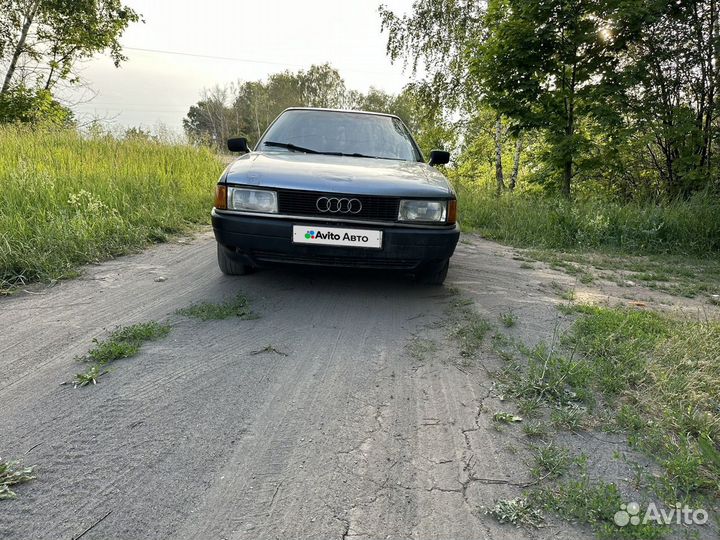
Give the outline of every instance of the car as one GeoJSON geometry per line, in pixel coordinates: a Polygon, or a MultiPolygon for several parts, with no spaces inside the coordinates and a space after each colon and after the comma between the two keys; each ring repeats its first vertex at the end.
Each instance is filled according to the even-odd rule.
{"type": "Polygon", "coordinates": [[[277,263],[396,270],[412,274],[425,283],[443,284],[459,237],[456,195],[449,181],[435,166],[449,163],[450,155],[447,151],[433,150],[427,163],[408,129],[399,117],[383,113],[310,108],[291,108],[282,112],[268,128],[251,151],[245,138],[228,139],[228,150],[243,154],[227,167],[217,183],[212,218],[219,268],[226,275],[243,275],[256,268],[277,263]]]}

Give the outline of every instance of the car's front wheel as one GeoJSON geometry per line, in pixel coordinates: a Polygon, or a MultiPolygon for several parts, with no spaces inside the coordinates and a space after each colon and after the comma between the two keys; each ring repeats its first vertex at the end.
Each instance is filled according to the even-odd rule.
{"type": "Polygon", "coordinates": [[[430,263],[421,269],[416,278],[422,283],[432,285],[442,285],[446,278],[449,266],[449,258],[436,262],[430,263]]]}
{"type": "Polygon", "coordinates": [[[239,261],[232,257],[232,251],[218,243],[217,246],[217,258],[219,267],[223,274],[230,275],[244,275],[250,272],[251,267],[239,261]]]}

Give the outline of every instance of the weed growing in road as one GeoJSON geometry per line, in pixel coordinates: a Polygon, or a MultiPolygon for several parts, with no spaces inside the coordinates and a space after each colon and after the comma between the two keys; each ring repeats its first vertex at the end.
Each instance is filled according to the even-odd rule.
{"type": "MultiPolygon", "coordinates": [[[[523,365],[520,360],[509,362],[498,375],[507,395],[520,400],[518,405],[536,400],[551,411],[549,417],[554,429],[577,431],[594,424],[625,432],[631,445],[647,454],[662,468],[663,474],[645,474],[641,485],[659,500],[689,501],[699,506],[720,496],[720,451],[717,446],[720,435],[720,405],[716,394],[720,384],[720,364],[717,352],[720,348],[720,322],[677,320],[661,314],[637,309],[576,306],[566,311],[580,316],[568,332],[550,346],[541,346],[530,349],[519,347],[528,363],[523,365]],[[573,352],[568,356],[558,350],[557,341],[573,352]]],[[[526,435],[535,436],[535,426],[527,426],[526,435]]],[[[544,463],[548,456],[546,451],[540,457],[544,463]]]]}
{"type": "Polygon", "coordinates": [[[551,421],[553,426],[557,429],[562,429],[570,431],[578,431],[582,429],[584,419],[586,414],[584,409],[576,404],[570,402],[570,404],[554,409],[551,413],[551,421]]]}
{"type": "Polygon", "coordinates": [[[523,418],[514,414],[506,412],[496,412],[493,416],[493,421],[495,422],[508,424],[520,422],[524,419],[523,418]]]}
{"type": "Polygon", "coordinates": [[[153,322],[141,323],[115,329],[106,340],[92,339],[96,346],[91,349],[83,360],[95,361],[100,366],[119,359],[128,358],[137,354],[143,342],[156,340],[166,336],[170,331],[170,326],[157,323],[153,322]]]}
{"type": "Polygon", "coordinates": [[[542,524],[544,520],[540,510],[537,508],[525,498],[516,498],[509,500],[498,500],[493,508],[489,509],[485,509],[485,513],[494,517],[502,524],[509,523],[518,526],[524,525],[539,528],[542,524]]]}
{"type": "Polygon", "coordinates": [[[170,326],[151,321],[146,323],[141,323],[115,329],[106,340],[93,339],[94,346],[85,357],[78,358],[78,360],[95,363],[84,372],[76,374],[73,382],[74,388],[97,384],[99,378],[109,372],[105,370],[101,371],[101,367],[117,360],[131,357],[137,354],[144,342],[156,340],[166,336],[171,330],[170,326]]]}
{"type": "Polygon", "coordinates": [[[527,437],[532,438],[543,438],[547,436],[549,432],[547,427],[544,423],[537,421],[530,421],[523,425],[523,432],[527,437]]]}
{"type": "Polygon", "coordinates": [[[489,322],[476,313],[468,310],[453,334],[459,339],[461,355],[466,357],[474,355],[482,344],[486,335],[492,328],[489,322]]]}
{"type": "Polygon", "coordinates": [[[406,349],[409,355],[416,360],[424,361],[428,359],[428,356],[435,354],[438,349],[437,343],[433,340],[421,338],[417,338],[408,342],[406,349]]]}
{"type": "Polygon", "coordinates": [[[107,372],[107,371],[100,372],[98,365],[93,365],[86,370],[86,372],[76,374],[73,382],[74,388],[86,386],[91,384],[93,385],[97,384],[97,381],[99,377],[107,372]]]}
{"type": "Polygon", "coordinates": [[[510,311],[500,315],[500,319],[504,326],[509,328],[515,326],[517,323],[517,316],[510,311]]]}
{"type": "Polygon", "coordinates": [[[573,461],[568,450],[553,443],[548,443],[547,445],[536,447],[534,459],[535,465],[530,472],[537,478],[557,478],[565,474],[573,461]]]}
{"type": "Polygon", "coordinates": [[[183,316],[199,319],[203,321],[216,320],[221,320],[236,317],[246,320],[258,318],[251,310],[249,300],[243,294],[239,294],[232,299],[221,303],[213,303],[207,302],[197,303],[185,308],[179,309],[177,313],[183,316]]]}
{"type": "Polygon", "coordinates": [[[22,467],[18,461],[5,461],[0,458],[0,500],[14,499],[17,495],[11,490],[11,486],[31,481],[36,478],[33,472],[33,467],[22,467]]]}

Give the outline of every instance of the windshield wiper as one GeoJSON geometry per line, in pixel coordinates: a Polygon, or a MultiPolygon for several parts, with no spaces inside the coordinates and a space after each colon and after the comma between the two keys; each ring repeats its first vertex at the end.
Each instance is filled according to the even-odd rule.
{"type": "Polygon", "coordinates": [[[265,141],[263,144],[266,146],[276,147],[283,148],[293,151],[301,152],[311,154],[321,154],[322,152],[298,146],[291,143],[286,143],[270,141],[265,141]]]}
{"type": "Polygon", "coordinates": [[[347,157],[367,158],[374,159],[402,160],[398,158],[385,157],[379,156],[367,155],[360,153],[348,153],[329,151],[319,151],[295,145],[291,143],[286,143],[271,141],[265,141],[262,145],[273,147],[285,148],[289,150],[311,154],[336,156],[347,157]]]}
{"type": "Polygon", "coordinates": [[[403,161],[402,159],[389,157],[371,155],[367,155],[359,153],[342,153],[339,152],[335,153],[328,153],[328,154],[341,156],[348,157],[353,157],[364,158],[377,159],[394,160],[403,161]]]}

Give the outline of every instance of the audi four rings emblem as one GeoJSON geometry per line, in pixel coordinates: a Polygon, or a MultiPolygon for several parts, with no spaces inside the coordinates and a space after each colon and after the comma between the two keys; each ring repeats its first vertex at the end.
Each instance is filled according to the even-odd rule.
{"type": "Polygon", "coordinates": [[[346,198],[334,198],[322,197],[317,200],[316,205],[317,210],[322,213],[327,213],[358,214],[362,209],[362,204],[360,200],[354,198],[350,199],[346,198]]]}

